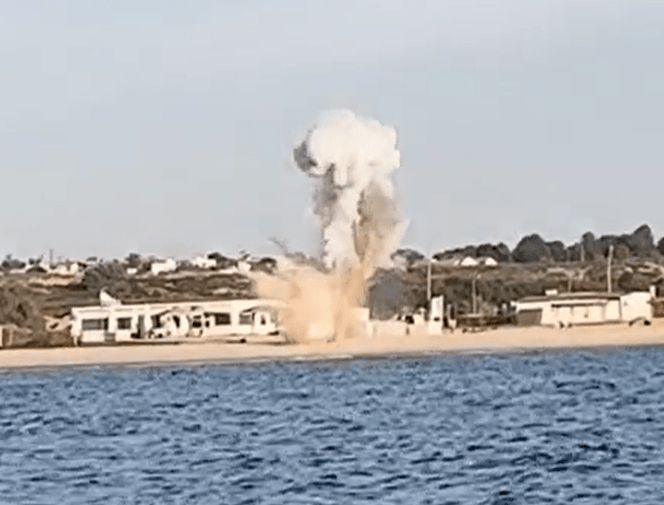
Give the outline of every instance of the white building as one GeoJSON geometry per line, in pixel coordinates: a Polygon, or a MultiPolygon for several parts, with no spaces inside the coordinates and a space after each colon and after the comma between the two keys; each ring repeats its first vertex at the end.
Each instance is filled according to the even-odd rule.
{"type": "Polygon", "coordinates": [[[478,259],[480,265],[488,267],[496,267],[498,266],[498,262],[492,257],[482,257],[478,259]]]}
{"type": "Polygon", "coordinates": [[[157,275],[161,273],[167,273],[175,271],[177,267],[177,263],[172,259],[167,259],[163,261],[156,261],[152,263],[150,268],[153,275],[157,275]]]}
{"type": "Polygon", "coordinates": [[[243,299],[243,300],[163,303],[133,304],[129,305],[106,303],[98,306],[76,307],[71,310],[72,321],[71,330],[74,341],[81,343],[96,343],[134,341],[138,339],[199,337],[208,338],[236,335],[267,335],[277,332],[277,305],[272,301],[243,299]]]}
{"type": "Polygon", "coordinates": [[[250,272],[251,268],[251,264],[247,261],[240,260],[242,261],[238,261],[237,270],[239,272],[243,274],[246,274],[250,272]]]}
{"type": "Polygon", "coordinates": [[[216,265],[216,260],[203,256],[199,256],[192,259],[191,262],[192,266],[203,269],[213,269],[216,265]]]}
{"type": "Polygon", "coordinates": [[[544,296],[537,296],[527,297],[513,303],[519,325],[539,325],[563,327],[579,325],[632,322],[641,319],[648,321],[652,321],[652,293],[644,292],[634,292],[629,294],[580,292],[581,293],[550,293],[544,296]]]}
{"type": "Polygon", "coordinates": [[[45,271],[51,274],[59,275],[64,276],[74,276],[80,272],[80,266],[78,262],[67,261],[65,262],[61,262],[53,265],[45,262],[41,262],[40,265],[45,271]]]}
{"type": "Polygon", "coordinates": [[[480,263],[477,259],[470,256],[466,256],[458,262],[457,266],[464,267],[475,267],[479,265],[480,265],[480,263]]]}

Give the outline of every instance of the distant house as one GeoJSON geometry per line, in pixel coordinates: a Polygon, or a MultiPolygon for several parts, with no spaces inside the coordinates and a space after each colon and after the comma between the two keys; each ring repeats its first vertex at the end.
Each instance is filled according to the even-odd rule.
{"type": "Polygon", "coordinates": [[[251,269],[251,265],[248,261],[240,260],[242,261],[238,261],[237,269],[240,273],[245,274],[249,273],[251,269]]]}
{"type": "Polygon", "coordinates": [[[498,266],[498,263],[494,258],[490,257],[482,257],[477,259],[480,265],[490,267],[494,267],[498,266]]]}
{"type": "Polygon", "coordinates": [[[79,263],[75,261],[65,261],[49,266],[42,264],[42,267],[46,269],[49,273],[57,275],[66,276],[73,276],[79,273],[80,269],[79,263]]]}
{"type": "Polygon", "coordinates": [[[524,298],[512,303],[518,324],[523,326],[538,325],[561,327],[598,324],[631,322],[641,319],[645,321],[652,321],[652,294],[647,292],[634,292],[628,294],[581,292],[579,293],[549,293],[543,296],[533,296],[524,298]]]}
{"type": "Polygon", "coordinates": [[[442,267],[448,267],[446,268],[454,267],[458,267],[461,260],[460,258],[452,257],[448,258],[434,259],[433,264],[442,267]]]}
{"type": "Polygon", "coordinates": [[[458,262],[458,266],[465,267],[475,267],[479,265],[480,263],[477,259],[469,256],[466,256],[458,262]]]}
{"type": "Polygon", "coordinates": [[[167,260],[153,262],[150,267],[150,272],[154,275],[158,275],[162,273],[167,273],[175,271],[177,267],[176,261],[172,259],[165,259],[167,260]]]}
{"type": "Polygon", "coordinates": [[[194,258],[190,262],[192,266],[203,269],[211,269],[217,266],[217,261],[213,258],[202,256],[194,258]]]}

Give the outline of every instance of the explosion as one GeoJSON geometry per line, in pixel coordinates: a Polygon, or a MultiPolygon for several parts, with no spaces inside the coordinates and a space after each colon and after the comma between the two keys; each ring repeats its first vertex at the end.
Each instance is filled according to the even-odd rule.
{"type": "Polygon", "coordinates": [[[364,305],[366,282],[378,267],[389,266],[391,254],[397,249],[405,228],[400,216],[391,175],[400,165],[400,154],[396,147],[397,136],[394,128],[382,125],[377,121],[358,118],[351,111],[344,110],[325,114],[293,151],[294,162],[302,171],[314,180],[313,209],[319,220],[321,233],[322,259],[326,269],[322,271],[310,266],[292,265],[275,278],[260,278],[257,283],[258,292],[263,296],[277,299],[284,303],[281,320],[290,339],[300,342],[323,339],[352,338],[360,332],[358,310],[364,305]]]}

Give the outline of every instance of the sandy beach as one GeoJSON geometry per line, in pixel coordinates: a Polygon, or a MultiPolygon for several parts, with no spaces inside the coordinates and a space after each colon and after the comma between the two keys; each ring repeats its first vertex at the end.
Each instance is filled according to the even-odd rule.
{"type": "Polygon", "coordinates": [[[547,328],[504,328],[473,333],[444,333],[440,335],[413,335],[397,337],[376,336],[376,337],[325,343],[286,345],[267,342],[259,337],[251,338],[245,343],[221,343],[209,342],[172,344],[168,343],[138,345],[37,349],[0,349],[0,370],[28,368],[119,366],[153,366],[182,364],[233,363],[292,360],[318,360],[419,355],[442,353],[506,353],[553,349],[599,348],[664,345],[664,324],[657,321],[652,326],[630,326],[624,325],[578,327],[564,330],[547,328]]]}

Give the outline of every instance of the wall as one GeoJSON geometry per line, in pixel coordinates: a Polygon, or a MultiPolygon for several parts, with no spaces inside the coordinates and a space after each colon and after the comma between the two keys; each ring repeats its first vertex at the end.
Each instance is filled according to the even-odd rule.
{"type": "Polygon", "coordinates": [[[635,292],[621,296],[621,308],[623,321],[628,322],[641,318],[642,318],[651,322],[653,313],[651,302],[652,298],[651,294],[647,292],[635,292]]]}
{"type": "Polygon", "coordinates": [[[560,323],[566,326],[572,325],[599,324],[612,322],[616,323],[620,322],[620,318],[619,311],[620,303],[618,299],[600,299],[595,300],[573,301],[562,304],[552,303],[551,310],[552,320],[548,323],[556,325],[560,323]]]}

